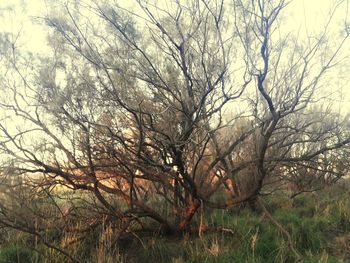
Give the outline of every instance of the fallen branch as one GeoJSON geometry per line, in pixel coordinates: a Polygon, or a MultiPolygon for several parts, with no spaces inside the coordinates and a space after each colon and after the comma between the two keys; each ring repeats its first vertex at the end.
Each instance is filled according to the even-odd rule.
{"type": "Polygon", "coordinates": [[[260,206],[262,209],[265,215],[272,223],[276,225],[279,230],[286,236],[288,241],[288,245],[290,249],[294,254],[296,258],[296,262],[300,262],[302,261],[302,257],[301,255],[294,246],[293,241],[291,236],[285,228],[276,220],[273,217],[266,208],[260,198],[258,198],[257,201],[260,206]]]}

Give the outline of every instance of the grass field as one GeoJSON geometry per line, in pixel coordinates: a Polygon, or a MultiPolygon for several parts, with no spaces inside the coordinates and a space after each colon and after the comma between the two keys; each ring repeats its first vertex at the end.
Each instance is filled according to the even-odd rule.
{"type": "MultiPolygon", "coordinates": [[[[253,212],[248,209],[240,209],[234,208],[229,210],[203,211],[197,215],[196,220],[206,226],[206,231],[189,234],[182,237],[164,237],[154,234],[145,234],[135,233],[116,242],[112,242],[114,233],[112,229],[103,226],[83,239],[76,242],[69,242],[74,240],[74,236],[70,235],[54,242],[67,250],[76,258],[83,262],[136,262],[149,263],[214,262],[295,262],[296,258],[289,248],[286,236],[261,212],[253,212]]],[[[295,246],[302,257],[302,262],[350,262],[350,190],[348,182],[344,182],[316,193],[301,195],[293,199],[284,194],[276,195],[265,198],[265,206],[273,216],[290,234],[295,246]]],[[[36,251],[27,246],[30,237],[22,233],[6,230],[1,230],[0,263],[19,262],[70,262],[55,250],[39,244],[36,251]]]]}

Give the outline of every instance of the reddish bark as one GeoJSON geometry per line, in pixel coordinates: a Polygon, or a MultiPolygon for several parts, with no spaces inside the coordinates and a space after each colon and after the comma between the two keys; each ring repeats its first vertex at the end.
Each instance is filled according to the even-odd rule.
{"type": "Polygon", "coordinates": [[[179,229],[180,231],[184,231],[188,226],[191,220],[196,212],[200,206],[201,204],[199,200],[198,199],[194,199],[196,200],[191,201],[187,207],[183,217],[179,225],[179,229]]]}

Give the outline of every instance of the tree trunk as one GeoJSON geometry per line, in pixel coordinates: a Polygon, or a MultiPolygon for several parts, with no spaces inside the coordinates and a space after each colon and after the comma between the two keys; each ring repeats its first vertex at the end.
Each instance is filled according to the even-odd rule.
{"type": "Polygon", "coordinates": [[[181,232],[185,231],[188,227],[193,217],[200,206],[201,204],[200,200],[196,199],[195,199],[189,203],[187,207],[183,217],[179,225],[179,229],[181,232]]]}

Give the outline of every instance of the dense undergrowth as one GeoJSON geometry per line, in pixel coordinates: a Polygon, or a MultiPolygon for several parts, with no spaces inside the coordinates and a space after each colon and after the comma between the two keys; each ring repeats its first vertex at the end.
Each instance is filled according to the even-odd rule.
{"type": "MultiPolygon", "coordinates": [[[[153,262],[175,263],[188,262],[259,262],[263,263],[274,262],[295,262],[295,257],[289,248],[286,236],[260,212],[253,212],[248,209],[233,208],[229,210],[210,211],[203,210],[197,215],[196,219],[203,227],[201,231],[180,237],[165,237],[136,233],[115,242],[113,238],[114,231],[105,225],[98,228],[83,239],[79,239],[73,234],[57,239],[52,238],[55,245],[64,248],[73,256],[83,262],[153,262]]],[[[316,193],[299,195],[292,200],[284,193],[265,198],[265,205],[276,220],[281,223],[292,236],[295,247],[303,257],[303,262],[350,262],[350,189],[347,181],[316,193]]],[[[34,247],[27,245],[34,242],[32,237],[12,230],[2,229],[0,237],[0,263],[25,262],[70,262],[62,254],[39,243],[34,247]]]]}

